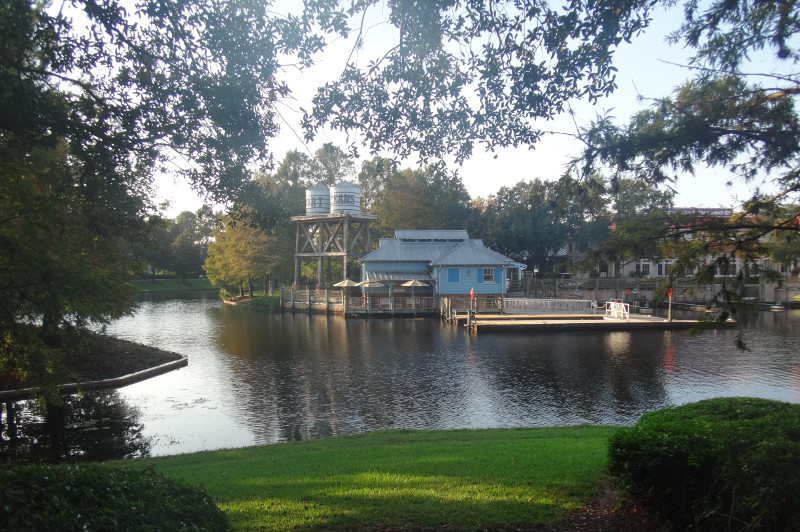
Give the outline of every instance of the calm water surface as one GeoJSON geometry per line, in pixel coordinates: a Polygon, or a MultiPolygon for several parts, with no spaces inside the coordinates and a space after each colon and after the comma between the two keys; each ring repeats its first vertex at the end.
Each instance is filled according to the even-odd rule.
{"type": "Polygon", "coordinates": [[[632,424],[647,410],[718,396],[756,396],[800,403],[800,312],[756,313],[741,318],[750,351],[736,351],[733,331],[715,331],[692,337],[683,331],[581,332],[476,335],[433,319],[348,320],[335,316],[276,314],[230,307],[210,295],[192,299],[154,299],[143,301],[135,315],[108,326],[108,334],[188,355],[189,367],[120,389],[118,396],[138,410],[142,437],[148,441],[150,454],[159,455],[395,428],[433,429],[538,426],[573,424],[632,424]]]}

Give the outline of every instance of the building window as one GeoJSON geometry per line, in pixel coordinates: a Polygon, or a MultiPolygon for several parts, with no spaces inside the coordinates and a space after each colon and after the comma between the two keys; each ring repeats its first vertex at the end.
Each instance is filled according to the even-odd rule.
{"type": "Polygon", "coordinates": [[[730,262],[726,263],[722,263],[719,267],[719,271],[720,275],[727,276],[735,276],[737,272],[737,266],[735,262],[730,262]]]}
{"type": "Polygon", "coordinates": [[[458,268],[448,268],[448,283],[459,283],[460,281],[460,269],[458,268]]]}
{"type": "Polygon", "coordinates": [[[648,262],[649,263],[644,263],[643,262],[641,271],[642,275],[647,276],[651,275],[650,274],[650,263],[648,262]]]}
{"type": "Polygon", "coordinates": [[[483,281],[486,282],[494,282],[494,269],[490,268],[484,268],[483,271],[483,281]]]}

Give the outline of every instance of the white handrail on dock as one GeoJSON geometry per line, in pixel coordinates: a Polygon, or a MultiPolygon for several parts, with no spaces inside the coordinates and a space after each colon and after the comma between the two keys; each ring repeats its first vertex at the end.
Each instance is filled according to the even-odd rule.
{"type": "Polygon", "coordinates": [[[606,318],[615,319],[622,319],[629,320],[629,304],[624,303],[617,301],[610,301],[606,303],[605,316],[606,318]]]}

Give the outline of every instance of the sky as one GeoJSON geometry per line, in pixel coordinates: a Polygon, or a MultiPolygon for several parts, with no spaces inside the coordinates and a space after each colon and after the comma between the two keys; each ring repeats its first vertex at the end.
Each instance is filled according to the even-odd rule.
{"type": "MultiPolygon", "coordinates": [[[[576,133],[576,127],[587,127],[595,117],[609,111],[621,124],[646,105],[639,98],[655,98],[668,95],[674,87],[691,77],[691,73],[685,66],[689,52],[678,45],[667,45],[665,36],[679,26],[681,10],[655,11],[652,24],[645,32],[619,48],[614,56],[614,64],[617,68],[617,91],[594,105],[579,101],[571,104],[575,116],[564,115],[541,125],[543,130],[559,133],[576,133]]],[[[562,134],[549,134],[532,148],[504,149],[485,154],[478,145],[473,156],[460,167],[455,167],[472,198],[489,196],[504,186],[512,186],[521,180],[556,179],[562,175],[569,159],[580,153],[581,145],[577,140],[562,134]]],[[[291,149],[304,150],[311,154],[324,143],[331,142],[345,149],[348,143],[340,132],[322,132],[313,143],[304,143],[299,125],[302,114],[299,108],[308,106],[317,86],[335,77],[344,66],[352,47],[351,43],[341,40],[331,44],[312,70],[301,73],[287,71],[288,80],[296,101],[280,103],[278,109],[285,120],[281,133],[270,142],[277,163],[291,149]]],[[[693,176],[681,176],[673,187],[676,192],[675,205],[682,207],[734,207],[747,197],[748,187],[740,183],[728,186],[730,175],[723,170],[701,169],[693,176]]],[[[159,180],[158,193],[161,200],[169,200],[172,206],[168,214],[175,215],[183,210],[197,210],[203,203],[185,184],[176,183],[169,176],[159,180]]],[[[370,30],[368,37],[382,34],[378,25],[370,30]]],[[[360,65],[365,65],[370,58],[365,52],[358,60],[360,65]]],[[[401,167],[417,167],[416,161],[403,161],[401,167]]],[[[769,64],[753,66],[760,71],[771,71],[769,64]]],[[[364,149],[363,159],[371,157],[364,149]]]]}

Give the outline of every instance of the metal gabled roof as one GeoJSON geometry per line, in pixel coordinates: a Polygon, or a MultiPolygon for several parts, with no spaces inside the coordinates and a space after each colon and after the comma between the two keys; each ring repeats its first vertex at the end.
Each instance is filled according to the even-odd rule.
{"type": "MultiPolygon", "coordinates": [[[[524,269],[525,265],[517,262],[501,254],[486,247],[480,239],[467,239],[463,241],[447,242],[410,242],[397,239],[384,238],[379,241],[379,248],[361,258],[361,263],[380,262],[410,262],[441,266],[515,266],[524,269]]],[[[442,233],[435,231],[423,231],[427,234],[442,233]]],[[[451,231],[451,233],[462,233],[466,235],[466,231],[451,231]]],[[[404,233],[413,233],[406,230],[404,233]]]]}
{"type": "Polygon", "coordinates": [[[475,239],[474,242],[487,252],[494,255],[499,261],[504,261],[505,264],[514,266],[518,267],[522,269],[526,269],[527,265],[516,260],[510,258],[490,248],[486,247],[480,239],[475,239]]]}
{"type": "Polygon", "coordinates": [[[513,264],[512,260],[484,246],[480,240],[469,240],[455,246],[444,254],[432,261],[432,265],[447,266],[452,266],[461,265],[465,266],[496,265],[504,265],[513,264]]]}
{"type": "Polygon", "coordinates": [[[428,263],[440,256],[452,248],[456,243],[421,243],[415,244],[402,242],[396,239],[380,239],[378,248],[360,259],[361,262],[424,262],[428,263]]]}
{"type": "Polygon", "coordinates": [[[469,236],[467,230],[395,230],[395,238],[399,240],[410,241],[443,242],[455,243],[468,240],[469,236]]]}

